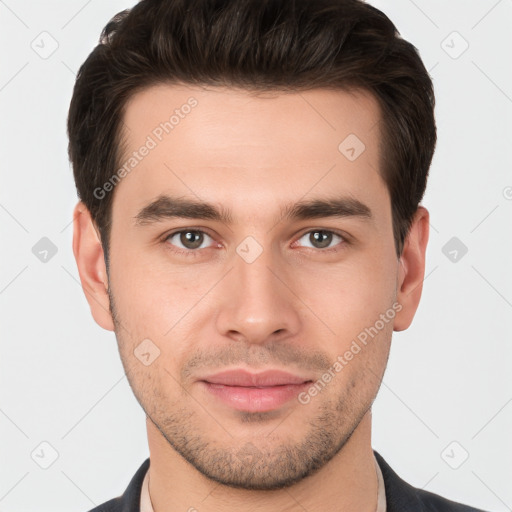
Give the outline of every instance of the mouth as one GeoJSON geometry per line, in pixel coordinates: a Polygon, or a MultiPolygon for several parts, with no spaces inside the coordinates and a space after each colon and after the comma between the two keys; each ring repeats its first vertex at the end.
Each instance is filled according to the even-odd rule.
{"type": "Polygon", "coordinates": [[[265,412],[277,409],[294,398],[311,384],[312,379],[277,370],[270,370],[260,373],[251,373],[244,370],[230,370],[206,377],[199,381],[209,394],[234,409],[249,412],[265,412]]]}

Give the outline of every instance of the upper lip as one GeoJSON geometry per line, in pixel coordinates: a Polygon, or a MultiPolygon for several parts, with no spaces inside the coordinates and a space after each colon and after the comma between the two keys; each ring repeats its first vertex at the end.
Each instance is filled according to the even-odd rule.
{"type": "Polygon", "coordinates": [[[245,370],[240,369],[236,370],[229,370],[214,374],[200,380],[215,384],[221,384],[230,386],[253,387],[267,387],[281,385],[302,384],[311,380],[307,378],[302,377],[286,372],[279,370],[268,370],[258,373],[251,373],[245,370]]]}

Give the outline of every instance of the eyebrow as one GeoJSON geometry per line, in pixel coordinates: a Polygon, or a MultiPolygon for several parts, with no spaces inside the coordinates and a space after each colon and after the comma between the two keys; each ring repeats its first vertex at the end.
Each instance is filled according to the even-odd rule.
{"type": "MultiPolygon", "coordinates": [[[[217,206],[211,203],[167,195],[161,195],[142,208],[134,217],[136,226],[144,226],[175,218],[182,218],[212,220],[227,224],[232,224],[232,215],[230,211],[222,206],[217,206]]],[[[353,217],[369,221],[373,220],[372,210],[366,205],[353,197],[338,197],[334,198],[320,198],[288,204],[283,206],[280,211],[280,217],[277,222],[284,219],[289,220],[303,220],[332,217],[339,218],[353,217]]]]}

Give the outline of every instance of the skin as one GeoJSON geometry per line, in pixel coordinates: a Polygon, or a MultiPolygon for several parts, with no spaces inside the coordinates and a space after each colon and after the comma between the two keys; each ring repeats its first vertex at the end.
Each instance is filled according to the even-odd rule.
{"type": "Polygon", "coordinates": [[[124,118],[128,153],[140,147],[155,127],[193,96],[199,103],[114,189],[109,276],[95,223],[81,201],[75,208],[73,247],[82,285],[96,323],[115,332],[122,361],[133,392],[146,413],[150,455],[149,486],[154,511],[197,509],[201,512],[238,510],[285,511],[355,510],[372,512],[376,510],[377,480],[371,445],[371,406],[377,394],[387,362],[392,333],[409,327],[421,297],[428,232],[428,210],[419,206],[400,258],[396,255],[392,229],[391,204],[387,188],[379,173],[380,112],[375,97],[363,91],[345,92],[319,89],[298,93],[252,94],[238,89],[159,85],[137,93],[128,103],[124,118]],[[394,303],[402,308],[326,386],[305,405],[294,399],[271,412],[255,413],[235,410],[205,391],[198,378],[229,368],[278,369],[317,380],[347,351],[358,334],[375,323],[394,303]],[[138,227],[133,218],[143,207],[163,193],[224,205],[231,211],[231,224],[205,219],[169,219],[138,227]],[[356,217],[287,220],[280,217],[280,208],[288,202],[343,195],[353,197],[370,207],[372,220],[356,217]],[[337,148],[351,132],[364,142],[366,150],[352,163],[337,148]],[[148,337],[160,349],[160,355],[147,367],[133,354],[137,346],[148,337]],[[263,248],[259,257],[249,264],[235,249],[250,235],[263,248]],[[173,230],[195,228],[207,232],[198,250],[178,236],[168,237],[173,230]],[[336,232],[327,248],[320,245],[310,235],[317,229],[336,232]],[[196,256],[176,253],[181,249],[196,256]]]}

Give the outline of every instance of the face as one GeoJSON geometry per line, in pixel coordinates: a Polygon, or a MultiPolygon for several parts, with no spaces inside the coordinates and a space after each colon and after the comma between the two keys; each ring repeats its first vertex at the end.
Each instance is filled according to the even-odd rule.
{"type": "Polygon", "coordinates": [[[368,93],[319,90],[258,96],[234,89],[158,85],[137,94],[128,102],[124,118],[126,139],[125,170],[114,189],[110,256],[109,299],[121,358],[131,386],[146,415],[170,446],[205,476],[229,486],[250,489],[273,489],[288,486],[310,475],[333,459],[367,416],[379,387],[389,352],[392,330],[403,306],[397,293],[402,283],[393,237],[390,197],[379,171],[379,111],[377,101],[368,93]]]}

